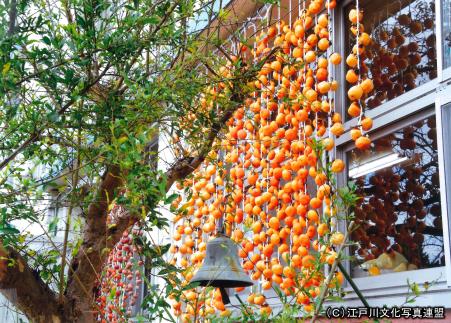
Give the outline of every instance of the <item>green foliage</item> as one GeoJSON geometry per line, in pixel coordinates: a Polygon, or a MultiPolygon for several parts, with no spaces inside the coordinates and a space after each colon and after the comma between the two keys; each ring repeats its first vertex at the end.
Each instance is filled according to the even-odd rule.
{"type": "MultiPolygon", "coordinates": [[[[159,154],[151,145],[157,136],[179,136],[179,158],[195,156],[211,147],[205,147],[207,129],[218,123],[221,112],[235,109],[237,105],[231,96],[232,81],[240,91],[249,92],[248,86],[239,84],[239,77],[229,82],[218,74],[199,73],[201,63],[214,71],[227,62],[225,58],[204,50],[206,45],[222,44],[217,38],[204,39],[198,35],[209,16],[217,14],[224,18],[227,14],[223,9],[214,7],[214,1],[202,0],[69,1],[51,2],[33,0],[16,2],[17,19],[9,22],[10,7],[0,3],[0,220],[0,238],[3,244],[13,246],[26,256],[30,264],[50,286],[59,285],[62,251],[67,248],[69,259],[76,256],[82,243],[82,234],[89,208],[99,198],[98,185],[105,171],[118,166],[123,184],[107,201],[122,205],[132,214],[139,214],[147,232],[168,227],[168,219],[157,210],[160,203],[171,207],[178,195],[167,195],[166,174],[157,168],[159,154]],[[50,244],[50,249],[33,247],[32,236],[19,234],[16,223],[34,225],[45,240],[58,236],[67,219],[49,216],[49,209],[70,207],[79,215],[70,221],[68,245],[50,244]],[[223,95],[216,99],[218,109],[204,109],[197,102],[207,86],[213,87],[221,83],[227,87],[223,95]],[[74,181],[74,173],[80,178],[74,181]],[[187,126],[188,116],[192,122],[187,126]]],[[[163,260],[168,248],[152,249],[148,241],[141,241],[144,255],[152,258],[152,268],[161,268],[156,275],[175,280],[178,269],[163,260]]],[[[146,310],[154,306],[166,308],[161,299],[150,296],[145,303],[146,310]]],[[[234,66],[241,68],[243,63],[238,60],[234,66]]],[[[159,310],[151,315],[163,315],[159,310]]],[[[106,247],[101,254],[109,253],[106,247]]]]}
{"type": "Polygon", "coordinates": [[[414,303],[415,303],[416,299],[426,292],[432,287],[438,283],[441,277],[437,278],[431,282],[427,281],[421,284],[420,284],[416,282],[411,282],[408,278],[407,281],[407,291],[405,301],[402,305],[402,306],[407,305],[414,303]]]}
{"type": "MultiPolygon", "coordinates": [[[[138,315],[137,320],[147,322],[159,319],[163,319],[168,321],[175,322],[175,318],[172,316],[171,307],[168,301],[169,295],[179,301],[183,292],[189,290],[198,286],[198,283],[194,283],[183,286],[179,276],[182,270],[165,260],[170,246],[170,244],[160,246],[154,245],[152,241],[143,236],[136,236],[134,240],[135,245],[140,247],[142,251],[141,254],[145,262],[144,270],[140,267],[135,268],[142,272],[142,276],[146,287],[146,293],[141,305],[141,307],[145,310],[145,314],[138,315]],[[160,285],[152,284],[148,273],[155,279],[159,279],[164,283],[160,285]]],[[[147,229],[152,226],[151,224],[147,229]]]]}
{"type": "Polygon", "coordinates": [[[42,279],[47,283],[51,284],[55,281],[58,274],[60,270],[60,255],[58,250],[52,249],[44,249],[46,250],[41,250],[41,252],[29,255],[31,262],[34,266],[39,272],[42,279]]]}
{"type": "Polygon", "coordinates": [[[355,193],[357,188],[355,183],[353,182],[348,182],[348,185],[341,188],[338,191],[340,198],[341,198],[343,207],[349,208],[355,206],[357,203],[361,198],[358,194],[355,193]]]}

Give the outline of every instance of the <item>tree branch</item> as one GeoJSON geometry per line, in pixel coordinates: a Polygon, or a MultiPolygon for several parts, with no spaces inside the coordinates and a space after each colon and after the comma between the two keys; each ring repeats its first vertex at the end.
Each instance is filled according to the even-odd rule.
{"type": "MultiPolygon", "coordinates": [[[[231,89],[232,93],[230,99],[231,105],[225,109],[221,117],[214,121],[204,142],[205,142],[197,156],[190,156],[179,159],[166,173],[167,181],[166,189],[169,190],[173,184],[175,182],[184,178],[190,174],[203,162],[210,151],[219,133],[223,128],[225,124],[232,116],[236,110],[244,101],[246,97],[246,94],[240,84],[245,84],[256,76],[256,70],[249,70],[244,72],[242,68],[235,74],[244,76],[237,79],[233,78],[229,79],[232,83],[231,89]]],[[[278,51],[280,47],[276,47],[261,60],[260,64],[264,63],[278,51]]],[[[223,50],[220,46],[219,50],[223,50]]]]}
{"type": "MultiPolygon", "coordinates": [[[[69,301],[75,301],[80,304],[78,310],[82,312],[71,314],[76,317],[81,316],[88,317],[93,315],[92,310],[92,306],[95,296],[95,290],[99,275],[106,258],[108,254],[107,250],[113,246],[119,239],[119,234],[115,234],[116,230],[112,230],[107,227],[108,208],[114,197],[115,191],[120,188],[123,182],[120,176],[120,169],[116,166],[111,166],[106,172],[103,177],[95,200],[89,205],[85,228],[83,236],[83,242],[78,253],[72,260],[71,264],[72,274],[69,275],[66,292],[66,296],[69,301]],[[91,295],[87,296],[85,291],[90,291],[91,295]],[[79,279],[72,279],[76,275],[79,279]]],[[[123,220],[128,225],[129,218],[123,220]]],[[[121,223],[121,228],[126,226],[121,223]]]]}
{"type": "Polygon", "coordinates": [[[56,296],[52,290],[43,282],[38,273],[29,267],[26,261],[17,251],[10,247],[5,247],[0,241],[0,287],[3,295],[30,319],[40,323],[49,322],[61,322],[60,318],[62,309],[58,303],[56,296]]]}
{"type": "Polygon", "coordinates": [[[9,17],[8,36],[12,36],[14,33],[16,24],[17,14],[17,2],[16,0],[12,0],[10,6],[9,17]]]}
{"type": "MultiPolygon", "coordinates": [[[[71,198],[66,217],[66,221],[64,233],[63,248],[62,252],[61,261],[59,293],[60,293],[59,298],[60,302],[62,302],[64,296],[65,278],[64,280],[65,272],[66,257],[68,246],[68,240],[71,223],[72,212],[74,207],[74,203],[73,198],[71,198]]],[[[79,128],[77,135],[77,160],[72,167],[76,169],[72,172],[72,194],[75,194],[78,185],[79,177],[79,168],[81,161],[80,153],[81,139],[81,132],[79,128]]]]}
{"type": "MultiPolygon", "coordinates": [[[[204,161],[219,133],[226,122],[233,115],[234,111],[238,108],[239,104],[234,102],[243,102],[244,98],[244,95],[239,88],[231,96],[231,100],[234,104],[229,107],[218,120],[213,123],[208,134],[204,144],[197,156],[191,156],[182,158],[177,161],[166,173],[167,180],[166,189],[169,190],[173,184],[176,181],[184,178],[190,174],[204,161]]],[[[237,89],[235,86],[234,89],[237,89]]]]}
{"type": "MultiPolygon", "coordinates": [[[[36,131],[24,142],[14,151],[8,156],[0,162],[0,170],[7,166],[11,161],[15,159],[18,154],[19,154],[31,144],[35,142],[40,136],[43,131],[48,128],[48,124],[45,124],[44,126],[36,131]]],[[[83,95],[87,93],[90,89],[100,81],[107,72],[112,65],[108,64],[99,76],[95,80],[80,91],[79,95],[83,95]]],[[[71,98],[59,111],[58,109],[58,115],[62,115],[76,100],[75,98],[71,98]]]]}

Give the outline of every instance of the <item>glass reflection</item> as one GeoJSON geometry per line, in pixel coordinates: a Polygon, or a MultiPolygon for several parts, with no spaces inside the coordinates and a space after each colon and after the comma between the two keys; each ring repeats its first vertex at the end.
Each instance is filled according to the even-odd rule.
{"type": "Polygon", "coordinates": [[[434,267],[444,265],[444,255],[438,167],[435,116],[432,116],[374,141],[371,151],[352,150],[347,155],[349,175],[355,182],[358,194],[363,197],[354,210],[357,227],[351,238],[361,246],[352,250],[359,265],[354,267],[353,276],[377,275],[383,273],[434,267]]]}
{"type": "Polygon", "coordinates": [[[443,12],[443,40],[444,40],[443,44],[444,68],[446,68],[451,67],[451,0],[445,0],[443,3],[442,14],[443,12]]]}
{"type": "MultiPolygon", "coordinates": [[[[366,109],[372,109],[396,97],[413,89],[437,76],[435,41],[435,14],[434,1],[413,0],[389,1],[385,0],[379,1],[364,0],[358,2],[364,13],[364,19],[363,23],[365,31],[371,35],[372,43],[366,47],[361,68],[361,73],[366,74],[374,80],[375,90],[365,99],[366,109]]],[[[355,37],[348,32],[347,39],[348,48],[347,52],[350,53],[352,47],[356,42],[355,37]]],[[[356,7],[354,3],[347,7],[346,18],[351,9],[356,7]]]]}

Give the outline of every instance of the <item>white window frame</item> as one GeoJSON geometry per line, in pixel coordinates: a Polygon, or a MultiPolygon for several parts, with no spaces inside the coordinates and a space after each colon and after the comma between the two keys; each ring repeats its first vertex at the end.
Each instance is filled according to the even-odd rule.
{"type": "Polygon", "coordinates": [[[449,143],[451,138],[451,130],[444,125],[443,119],[446,119],[445,112],[450,114],[446,117],[451,119],[451,97],[450,86],[448,86],[443,89],[436,99],[435,105],[436,110],[437,129],[442,131],[437,135],[438,145],[439,172],[446,176],[440,176],[440,187],[444,187],[445,189],[441,195],[441,200],[442,214],[448,214],[447,218],[442,216],[443,227],[445,225],[448,232],[448,239],[444,239],[444,245],[448,247],[448,251],[445,255],[447,279],[447,285],[451,287],[451,254],[449,251],[451,248],[451,221],[450,217],[451,209],[451,173],[450,168],[451,158],[451,151],[449,143]],[[445,145],[444,142],[448,142],[448,145],[445,145]]]}
{"type": "MultiPolygon", "coordinates": [[[[437,125],[438,156],[439,172],[443,174],[451,168],[451,164],[445,168],[444,145],[444,135],[451,139],[451,131],[445,134],[442,125],[442,111],[446,104],[451,103],[451,84],[443,83],[451,77],[451,66],[443,71],[442,28],[442,9],[441,2],[446,0],[435,0],[436,17],[437,71],[436,78],[385,103],[374,109],[368,111],[364,114],[373,119],[373,128],[369,134],[372,139],[382,136],[413,122],[412,119],[419,119],[435,114],[437,125]]],[[[451,307],[451,286],[450,217],[451,206],[448,208],[447,201],[451,203],[451,181],[445,184],[445,176],[440,176],[440,183],[443,233],[444,239],[445,266],[395,273],[389,273],[376,276],[352,278],[371,306],[394,305],[401,305],[405,299],[407,288],[407,280],[420,284],[436,280],[436,284],[432,287],[416,301],[415,306],[429,306],[433,305],[451,307]],[[437,293],[440,293],[440,297],[436,297],[437,293]]],[[[336,34],[335,38],[334,51],[344,52],[345,48],[346,18],[344,14],[344,8],[354,0],[347,0],[340,3],[337,7],[337,15],[334,21],[336,34]]],[[[357,120],[353,119],[343,123],[347,132],[336,140],[337,147],[336,151],[337,157],[346,160],[346,152],[353,148],[354,144],[350,137],[349,131],[357,124],[357,120]]],[[[346,64],[342,61],[340,75],[336,76],[342,86],[341,93],[337,93],[336,106],[341,108],[340,114],[346,116],[346,94],[344,89],[346,64]]],[[[362,305],[358,297],[346,281],[343,288],[347,294],[344,299],[347,306],[362,305]]],[[[337,184],[342,187],[347,181],[347,168],[337,180],[337,184]]],[[[346,231],[346,224],[343,220],[339,225],[339,230],[346,231]]],[[[351,265],[349,261],[343,264],[349,273],[351,265]]]]}
{"type": "Polygon", "coordinates": [[[437,41],[436,45],[437,55],[437,63],[438,67],[440,67],[437,74],[441,81],[445,82],[451,79],[451,65],[445,69],[444,62],[444,55],[443,42],[438,40],[444,39],[443,30],[443,5],[445,1],[451,1],[451,0],[436,0],[436,15],[437,19],[436,20],[436,29],[437,41]]]}
{"type": "MultiPolygon", "coordinates": [[[[432,291],[443,290],[449,292],[451,297],[451,290],[448,288],[449,272],[451,268],[449,258],[450,253],[449,240],[449,229],[447,216],[442,216],[442,222],[444,242],[445,266],[432,268],[421,269],[396,273],[388,273],[377,276],[361,277],[352,278],[360,290],[361,289],[366,297],[372,298],[376,297],[387,296],[387,290],[390,290],[390,295],[394,295],[405,296],[407,289],[407,277],[412,282],[421,284],[427,281],[438,281],[432,291]]],[[[372,140],[377,139],[402,128],[432,115],[436,115],[437,105],[433,100],[432,104],[427,105],[412,115],[397,120],[390,124],[386,123],[381,125],[376,129],[372,131],[372,140]]],[[[338,157],[346,161],[346,153],[350,151],[354,146],[353,142],[348,142],[340,148],[338,157]]],[[[345,299],[353,300],[354,299],[358,300],[349,285],[345,285],[345,291],[350,293],[345,299]]],[[[443,156],[441,159],[439,153],[439,171],[443,170],[443,156]]],[[[442,149],[442,140],[438,139],[438,152],[442,149]]],[[[339,185],[344,185],[347,179],[343,176],[340,181],[339,185]]],[[[446,202],[442,207],[442,214],[446,214],[446,202]]],[[[345,266],[350,273],[351,265],[348,261],[345,266]]],[[[446,195],[441,193],[441,203],[446,199],[446,195]]],[[[346,230],[346,226],[344,223],[340,226],[342,230],[346,230]]],[[[444,184],[440,183],[440,188],[443,193],[444,184]]],[[[439,131],[437,131],[437,138],[442,138],[439,131]]],[[[398,305],[401,303],[393,301],[393,305],[398,305]]],[[[389,114],[387,120],[393,120],[389,114]]],[[[439,120],[437,120],[437,129],[439,129],[439,120]]],[[[451,299],[450,297],[448,306],[451,306],[451,299]]],[[[346,168],[345,174],[348,172],[346,168]]],[[[443,180],[443,175],[440,180],[443,180]]],[[[409,105],[405,107],[408,109],[409,105]]]]}

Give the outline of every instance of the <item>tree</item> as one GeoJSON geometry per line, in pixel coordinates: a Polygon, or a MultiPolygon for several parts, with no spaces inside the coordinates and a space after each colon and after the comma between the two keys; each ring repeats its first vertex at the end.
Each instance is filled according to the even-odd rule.
{"type": "MultiPolygon", "coordinates": [[[[153,211],[175,181],[182,180],[198,167],[208,154],[217,135],[248,92],[247,83],[255,73],[255,69],[228,55],[223,48],[216,32],[221,24],[199,36],[199,21],[203,19],[208,24],[218,12],[214,1],[202,0],[110,1],[106,0],[58,1],[4,1],[0,6],[0,68],[2,75],[0,86],[1,142],[0,147],[0,204],[2,216],[0,226],[0,287],[4,295],[33,322],[89,322],[95,319],[94,299],[99,276],[108,254],[126,230],[139,220],[163,227],[166,222],[153,211]],[[149,161],[157,157],[149,145],[156,136],[163,133],[180,138],[176,144],[179,154],[166,173],[159,172],[149,161]],[[50,188],[61,196],[68,210],[64,224],[64,241],[60,246],[52,241],[52,232],[57,224],[57,218],[47,227],[44,219],[49,205],[47,192],[50,188]],[[35,251],[28,246],[27,236],[13,227],[16,219],[39,225],[51,243],[51,248],[35,251]],[[221,86],[224,90],[214,109],[206,109],[199,94],[208,86],[221,86]],[[113,204],[120,204],[128,211],[114,224],[108,224],[108,214],[113,204]],[[226,77],[217,68],[227,60],[232,73],[226,77]],[[215,47],[224,53],[220,57],[211,51],[215,47]]],[[[221,8],[218,21],[227,16],[221,8]]]]}

